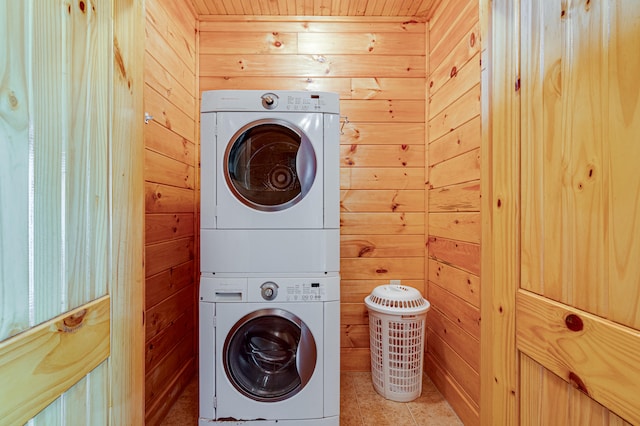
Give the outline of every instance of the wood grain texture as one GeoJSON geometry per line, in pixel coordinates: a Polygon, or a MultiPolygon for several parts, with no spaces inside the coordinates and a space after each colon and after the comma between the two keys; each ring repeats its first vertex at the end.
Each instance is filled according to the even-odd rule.
{"type": "Polygon", "coordinates": [[[428,290],[428,299],[434,308],[438,310],[463,330],[479,340],[480,338],[480,318],[479,309],[436,284],[430,282],[428,290]]]}
{"type": "Polygon", "coordinates": [[[8,66],[3,66],[0,72],[1,90],[5,100],[0,110],[0,187],[0,250],[0,290],[3,294],[0,304],[3,313],[0,319],[0,341],[25,330],[30,326],[28,309],[29,293],[28,289],[29,273],[28,261],[29,257],[29,151],[29,94],[26,77],[28,61],[24,56],[30,42],[30,36],[24,27],[27,16],[26,7],[23,2],[17,3],[6,0],[0,3],[0,32],[2,36],[1,51],[8,66]]]}
{"type": "Polygon", "coordinates": [[[3,402],[0,408],[0,415],[6,424],[23,424],[33,417],[44,408],[88,374],[110,355],[110,298],[106,296],[50,320],[12,338],[0,343],[0,372],[5,383],[12,386],[3,386],[0,392],[3,402]]]}
{"type": "Polygon", "coordinates": [[[112,319],[112,354],[109,362],[111,395],[109,417],[112,424],[141,424],[144,420],[144,378],[141,373],[144,369],[144,267],[143,263],[144,243],[143,229],[144,217],[144,196],[143,163],[144,154],[143,123],[143,111],[144,5],[142,1],[113,0],[114,25],[113,30],[113,102],[112,133],[113,143],[112,174],[113,178],[112,207],[113,244],[111,277],[112,319]]]}
{"type": "Polygon", "coordinates": [[[429,159],[429,165],[431,166],[463,154],[480,147],[481,133],[481,118],[478,116],[458,127],[453,131],[432,142],[428,145],[429,159]]]}
{"type": "Polygon", "coordinates": [[[478,425],[480,416],[478,407],[455,379],[451,373],[444,369],[435,357],[428,351],[425,355],[425,364],[424,369],[432,381],[447,401],[454,409],[464,425],[478,425]]]}
{"type": "Polygon", "coordinates": [[[226,0],[194,0],[194,5],[199,15],[255,15],[282,16],[344,16],[427,17],[438,0],[421,0],[406,2],[386,0],[380,1],[353,0],[349,1],[343,0],[334,1],[318,0],[281,0],[266,2],[261,2],[245,0],[238,1],[226,0]]]}
{"type": "Polygon", "coordinates": [[[438,261],[434,259],[429,259],[429,281],[435,284],[466,301],[477,308],[480,308],[480,281],[479,277],[450,265],[438,261]]]}
{"type": "Polygon", "coordinates": [[[515,89],[519,73],[517,63],[519,56],[519,31],[518,18],[520,11],[518,2],[495,2],[482,1],[483,21],[480,25],[487,31],[482,33],[482,40],[486,41],[483,64],[482,82],[483,86],[482,149],[486,149],[486,155],[481,159],[483,168],[481,176],[483,229],[482,238],[482,270],[481,281],[490,285],[481,286],[482,347],[481,390],[481,402],[482,424],[488,426],[495,424],[518,424],[517,379],[517,353],[515,347],[515,295],[519,273],[518,266],[519,260],[517,231],[519,211],[519,159],[520,113],[519,96],[515,89]]]}
{"type": "Polygon", "coordinates": [[[592,398],[618,414],[633,424],[640,422],[640,410],[637,403],[637,396],[640,392],[640,378],[636,367],[640,361],[640,332],[566,305],[551,301],[546,298],[522,290],[518,293],[517,308],[517,327],[518,349],[548,369],[592,398]]]}
{"type": "Polygon", "coordinates": [[[341,214],[340,222],[341,224],[341,235],[362,235],[389,234],[393,235],[412,234],[423,235],[425,228],[424,213],[407,213],[403,212],[395,213],[365,213],[359,212],[349,213],[345,212],[341,214]]]}
{"type": "Polygon", "coordinates": [[[425,251],[428,258],[426,274],[428,278],[426,291],[433,308],[428,318],[429,339],[426,346],[427,370],[440,390],[450,398],[449,402],[466,424],[479,424],[480,372],[480,352],[468,349],[480,346],[480,315],[479,311],[481,234],[480,192],[481,158],[479,35],[479,1],[459,0],[441,3],[435,10],[429,24],[429,67],[427,85],[428,107],[427,111],[428,133],[426,166],[427,172],[427,193],[425,251]]]}
{"type": "Polygon", "coordinates": [[[574,387],[546,369],[524,354],[520,354],[520,373],[522,384],[522,395],[520,407],[523,419],[521,424],[528,425],[550,424],[560,422],[566,424],[578,423],[583,424],[597,424],[615,426],[629,426],[633,424],[624,420],[587,396],[574,387]]]}
{"type": "MultiPolygon", "coordinates": [[[[33,2],[0,2],[3,39],[0,50],[4,65],[0,74],[0,92],[4,101],[0,110],[0,137],[2,141],[0,235],[12,246],[0,248],[1,283],[11,283],[11,291],[0,288],[3,303],[0,324],[0,341],[19,331],[25,331],[14,339],[5,340],[3,350],[9,353],[30,339],[37,344],[41,328],[27,328],[39,324],[51,325],[51,318],[110,293],[113,301],[128,291],[127,304],[113,308],[111,321],[109,302],[102,308],[102,327],[77,329],[71,349],[64,331],[46,342],[46,348],[33,348],[24,358],[14,359],[11,373],[2,376],[17,386],[9,386],[12,395],[3,398],[5,405],[23,399],[14,413],[23,416],[19,422],[37,425],[75,422],[100,425],[125,413],[123,423],[136,422],[136,386],[140,379],[128,374],[137,357],[116,349],[105,364],[111,341],[119,342],[133,336],[141,325],[129,320],[127,308],[141,314],[140,286],[136,284],[136,272],[142,272],[136,236],[121,220],[131,223],[139,205],[134,198],[121,197],[141,187],[134,182],[123,185],[120,177],[141,171],[129,163],[141,141],[135,138],[137,125],[119,121],[123,105],[119,84],[124,83],[130,100],[132,84],[138,90],[135,71],[131,70],[129,82],[114,71],[114,31],[139,10],[129,4],[124,11],[116,1],[101,1],[88,4],[84,2],[49,2],[33,7],[33,2]],[[120,396],[121,384],[132,394],[125,402],[120,396]],[[120,145],[123,141],[120,124],[127,128],[126,145],[120,145]],[[49,404],[30,421],[22,409],[30,411],[29,416],[49,404]],[[6,207],[24,216],[12,218],[6,207]],[[10,218],[11,230],[6,229],[6,218],[10,218]],[[30,374],[39,367],[35,380],[30,374]],[[124,227],[127,238],[119,238],[124,227]],[[127,205],[128,211],[120,210],[119,205],[127,205]],[[11,375],[21,375],[17,381],[11,375]],[[5,195],[13,197],[8,203],[5,195]]],[[[138,114],[134,101],[125,106],[129,119],[138,114]]],[[[135,49],[127,37],[135,31],[126,34],[118,33],[116,38],[135,49]]],[[[11,424],[16,420],[3,414],[3,420],[11,424]]],[[[137,349],[134,341],[127,349],[137,349]]]]}
{"type": "MultiPolygon", "coordinates": [[[[372,289],[373,283],[382,284],[392,278],[424,290],[425,269],[424,264],[426,123],[426,25],[423,19],[344,17],[337,19],[317,19],[313,17],[241,16],[202,16],[201,21],[200,86],[204,89],[268,89],[327,90],[339,93],[343,125],[340,140],[341,170],[341,273],[342,277],[341,296],[341,364],[343,368],[361,370],[369,366],[369,354],[365,339],[367,320],[363,299],[372,289]]],[[[155,210],[156,200],[148,205],[155,210]]]]}
{"type": "Polygon", "coordinates": [[[446,371],[451,375],[452,379],[460,385],[462,391],[469,395],[469,398],[474,401],[479,400],[480,394],[480,381],[478,372],[474,371],[467,362],[442,339],[430,330],[426,338],[430,347],[429,351],[434,360],[437,360],[441,368],[446,371]]]}
{"type": "MultiPolygon", "coordinates": [[[[197,128],[199,104],[197,74],[199,57],[196,15],[190,1],[171,2],[163,0],[147,1],[145,60],[145,111],[155,118],[145,127],[145,204],[146,208],[145,225],[146,234],[145,263],[146,288],[145,417],[148,424],[158,425],[194,371],[196,345],[194,335],[196,328],[195,304],[198,271],[197,256],[198,203],[199,145],[197,128]]],[[[235,46],[239,49],[243,41],[239,39],[235,46]]]]}
{"type": "MultiPolygon", "coordinates": [[[[521,29],[522,50],[521,54],[522,104],[521,112],[522,226],[518,229],[522,244],[520,287],[539,294],[535,295],[523,290],[518,293],[516,325],[518,348],[538,363],[519,383],[536,397],[520,404],[529,413],[547,405],[553,389],[547,387],[547,378],[554,374],[584,393],[566,392],[559,404],[558,422],[570,416],[584,422],[606,422],[610,416],[618,424],[618,415],[633,424],[639,422],[640,404],[633,395],[638,394],[635,364],[640,340],[638,262],[629,260],[637,257],[640,247],[637,240],[640,181],[631,160],[638,155],[637,134],[640,124],[638,97],[640,86],[634,77],[640,68],[636,55],[627,53],[638,49],[640,6],[635,2],[620,1],[611,3],[571,2],[546,9],[533,2],[522,2],[521,29]],[[619,55],[634,57],[629,61],[623,60],[619,55]]],[[[524,357],[521,362],[531,364],[524,357]]]]}
{"type": "MultiPolygon", "coordinates": [[[[397,167],[365,167],[361,168],[347,167],[343,167],[340,171],[340,185],[341,189],[357,189],[361,190],[372,189],[393,189],[397,188],[404,189],[423,189],[425,185],[424,182],[424,168],[420,167],[405,168],[397,167]]],[[[352,152],[351,148],[345,148],[344,151],[352,152]]]]}
{"type": "Polygon", "coordinates": [[[446,212],[451,211],[455,212],[462,211],[480,211],[481,198],[480,195],[480,182],[476,180],[459,184],[432,189],[428,192],[430,212],[446,212]]]}
{"type": "Polygon", "coordinates": [[[422,235],[343,235],[340,239],[340,252],[342,258],[399,257],[423,257],[422,235]]]}
{"type": "Polygon", "coordinates": [[[164,300],[182,289],[190,285],[194,285],[194,277],[193,273],[195,261],[190,261],[179,265],[166,269],[161,272],[146,279],[146,290],[145,305],[147,309],[150,309],[160,302],[164,300]]]}

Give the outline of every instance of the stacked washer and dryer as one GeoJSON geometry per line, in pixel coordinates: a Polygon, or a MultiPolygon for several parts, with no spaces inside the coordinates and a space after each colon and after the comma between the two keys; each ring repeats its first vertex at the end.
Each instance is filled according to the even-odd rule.
{"type": "Polygon", "coordinates": [[[201,110],[201,269],[199,314],[200,426],[220,421],[245,424],[339,425],[339,100],[337,94],[321,92],[269,91],[203,91],[201,110]]]}

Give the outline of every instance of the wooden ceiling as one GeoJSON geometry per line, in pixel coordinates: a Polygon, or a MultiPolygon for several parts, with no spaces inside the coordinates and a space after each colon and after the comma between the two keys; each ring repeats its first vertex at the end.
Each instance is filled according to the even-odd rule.
{"type": "Polygon", "coordinates": [[[432,9],[442,0],[192,0],[198,15],[241,15],[296,16],[342,16],[419,17],[428,18],[432,9]]]}

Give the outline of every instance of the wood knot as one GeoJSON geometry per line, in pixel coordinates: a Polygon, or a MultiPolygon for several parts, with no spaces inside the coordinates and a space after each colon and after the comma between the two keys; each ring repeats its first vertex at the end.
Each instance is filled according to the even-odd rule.
{"type": "Polygon", "coordinates": [[[82,327],[82,323],[87,313],[87,309],[83,309],[75,313],[66,317],[62,321],[62,331],[68,333],[73,333],[82,327]]]}
{"type": "Polygon", "coordinates": [[[362,257],[366,254],[374,251],[374,248],[371,246],[365,246],[359,251],[358,256],[358,257],[362,257]]]}
{"type": "Polygon", "coordinates": [[[572,385],[578,390],[586,394],[586,395],[590,395],[589,394],[588,390],[585,384],[579,376],[573,372],[569,372],[569,380],[572,385]]]}
{"type": "Polygon", "coordinates": [[[568,329],[572,331],[577,332],[583,330],[584,326],[582,319],[577,315],[573,314],[570,314],[565,317],[565,323],[568,329]]]}

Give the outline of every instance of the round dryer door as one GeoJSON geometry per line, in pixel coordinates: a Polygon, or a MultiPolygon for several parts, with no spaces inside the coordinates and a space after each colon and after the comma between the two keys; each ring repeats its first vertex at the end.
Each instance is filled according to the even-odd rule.
{"type": "Polygon", "coordinates": [[[310,331],[301,319],[290,312],[280,309],[263,309],[251,313],[239,320],[230,331],[224,343],[224,369],[229,380],[240,393],[254,400],[266,402],[273,402],[287,399],[301,391],[310,380],[316,365],[317,356],[316,343],[310,331]]]}
{"type": "Polygon", "coordinates": [[[316,157],[311,143],[304,133],[295,126],[283,120],[271,119],[263,119],[248,124],[235,133],[225,152],[224,169],[227,185],[236,198],[249,207],[263,211],[279,211],[290,207],[303,199],[312,186],[316,173],[316,157]]]}

